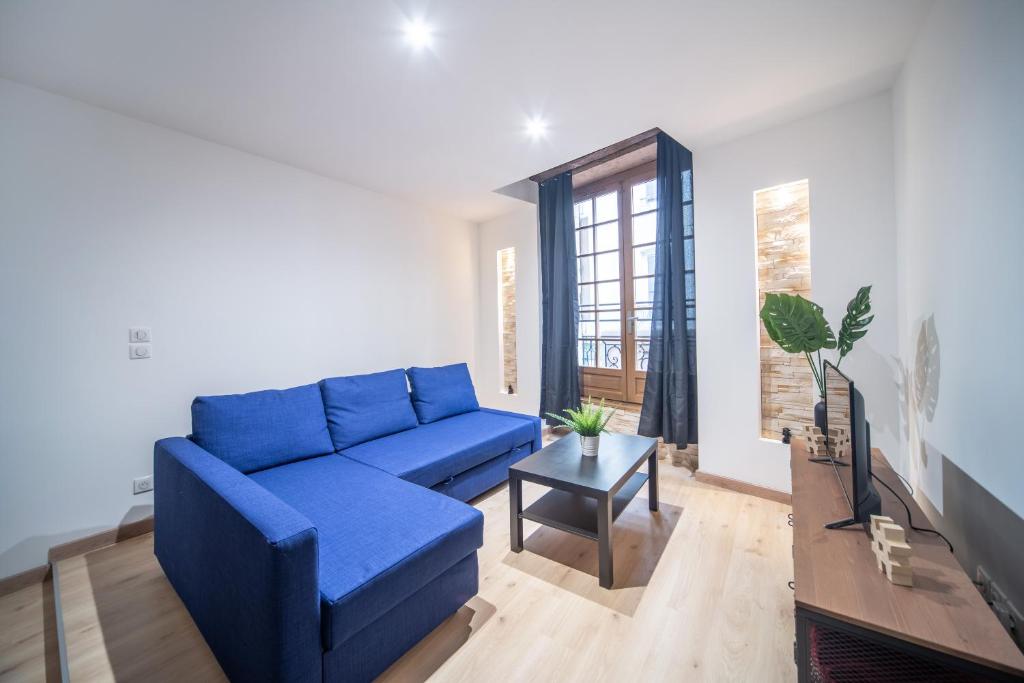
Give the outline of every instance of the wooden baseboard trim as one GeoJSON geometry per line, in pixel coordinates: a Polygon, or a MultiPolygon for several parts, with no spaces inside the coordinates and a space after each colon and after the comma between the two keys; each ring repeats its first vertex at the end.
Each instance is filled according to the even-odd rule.
{"type": "Polygon", "coordinates": [[[0,579],[0,597],[17,591],[23,588],[45,581],[50,574],[50,565],[42,565],[2,579],[0,579]]]}
{"type": "Polygon", "coordinates": [[[714,486],[788,505],[792,505],[791,494],[769,488],[756,485],[726,477],[712,474],[697,470],[694,474],[695,480],[714,486]]]}
{"type": "Polygon", "coordinates": [[[53,563],[79,555],[148,533],[153,531],[154,523],[153,515],[136,521],[123,524],[115,528],[95,533],[85,537],[52,547],[49,551],[48,560],[53,563]]]}

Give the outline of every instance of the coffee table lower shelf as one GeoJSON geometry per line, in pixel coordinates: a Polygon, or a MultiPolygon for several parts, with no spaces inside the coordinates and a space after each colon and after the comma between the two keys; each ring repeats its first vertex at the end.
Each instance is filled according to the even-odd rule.
{"type": "MultiPolygon", "coordinates": [[[[553,489],[525,509],[520,516],[525,519],[594,540],[598,540],[597,502],[594,498],[553,489]]],[[[614,496],[612,504],[612,521],[618,517],[648,479],[648,474],[636,471],[614,496]]]]}

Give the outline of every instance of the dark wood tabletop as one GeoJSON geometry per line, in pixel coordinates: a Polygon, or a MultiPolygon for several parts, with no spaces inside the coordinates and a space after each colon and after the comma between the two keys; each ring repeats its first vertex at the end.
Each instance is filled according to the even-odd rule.
{"type": "Polygon", "coordinates": [[[628,480],[639,464],[656,450],[657,442],[655,438],[613,433],[601,435],[599,455],[595,457],[582,457],[580,439],[574,433],[564,437],[510,467],[514,471],[529,481],[593,496],[616,491],[628,480]]]}

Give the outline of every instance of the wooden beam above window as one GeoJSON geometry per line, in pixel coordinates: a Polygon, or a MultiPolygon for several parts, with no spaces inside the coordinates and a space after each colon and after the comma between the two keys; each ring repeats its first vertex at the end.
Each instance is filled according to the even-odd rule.
{"type": "Polygon", "coordinates": [[[580,172],[642,148],[653,143],[656,136],[661,131],[658,127],[649,130],[603,148],[530,177],[529,179],[535,182],[540,183],[567,171],[575,173],[580,172]]]}

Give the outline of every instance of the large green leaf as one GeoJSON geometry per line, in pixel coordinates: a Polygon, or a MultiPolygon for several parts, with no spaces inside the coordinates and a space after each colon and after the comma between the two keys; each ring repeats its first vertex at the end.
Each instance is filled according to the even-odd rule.
{"type": "Polygon", "coordinates": [[[768,293],[760,316],[771,339],[788,353],[814,353],[823,348],[836,348],[836,338],[824,317],[821,307],[798,295],[791,295],[783,293],[768,293]]]}
{"type": "Polygon", "coordinates": [[[848,304],[846,314],[842,321],[838,339],[838,347],[841,359],[852,350],[854,343],[866,335],[868,326],[872,321],[874,316],[869,314],[871,310],[870,297],[871,285],[860,288],[855,296],[848,304]]]}

